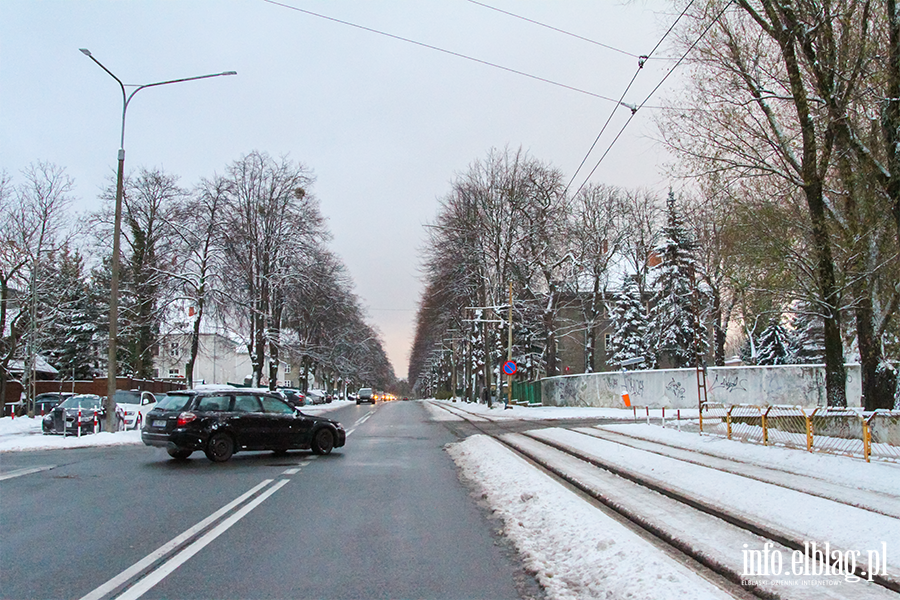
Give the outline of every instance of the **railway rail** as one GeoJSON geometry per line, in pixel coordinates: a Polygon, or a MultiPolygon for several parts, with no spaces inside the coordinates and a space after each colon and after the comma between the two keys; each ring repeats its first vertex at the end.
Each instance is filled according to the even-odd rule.
{"type": "MultiPolygon", "coordinates": [[[[806,540],[772,522],[750,518],[738,511],[687,493],[677,487],[594,453],[587,452],[568,436],[553,436],[541,430],[547,423],[535,423],[538,429],[523,430],[522,423],[471,412],[462,407],[433,402],[435,406],[463,420],[479,432],[495,439],[557,480],[576,490],[605,513],[631,525],[632,530],[733,597],[801,600],[830,598],[841,599],[896,599],[900,588],[900,579],[893,573],[869,577],[861,563],[852,571],[861,580],[832,587],[810,584],[817,577],[787,574],[769,577],[747,576],[745,548],[766,548],[790,557],[797,550],[807,553],[806,540]]],[[[710,456],[699,461],[696,453],[606,430],[555,422],[551,426],[591,439],[598,439],[694,465],[698,468],[712,468],[768,485],[774,485],[842,505],[877,513],[900,532],[900,500],[890,495],[851,489],[811,477],[710,456]]],[[[830,568],[844,567],[829,556],[830,568]]]]}

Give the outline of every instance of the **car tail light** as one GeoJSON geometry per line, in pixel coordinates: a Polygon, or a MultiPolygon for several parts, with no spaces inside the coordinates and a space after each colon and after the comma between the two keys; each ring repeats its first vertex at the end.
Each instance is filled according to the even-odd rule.
{"type": "Polygon", "coordinates": [[[190,412],[184,412],[178,415],[177,422],[177,426],[182,427],[186,425],[196,419],[198,417],[194,413],[190,412]]]}

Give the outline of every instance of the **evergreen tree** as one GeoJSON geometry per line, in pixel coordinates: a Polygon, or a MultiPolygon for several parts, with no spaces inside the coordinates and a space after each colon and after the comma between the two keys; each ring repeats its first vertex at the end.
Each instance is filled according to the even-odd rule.
{"type": "Polygon", "coordinates": [[[613,310],[612,317],[612,333],[607,351],[607,362],[611,365],[618,365],[630,359],[643,358],[644,362],[628,368],[639,369],[653,368],[655,364],[652,353],[648,347],[648,321],[637,283],[633,277],[627,277],[623,284],[623,288],[613,310]]]}
{"type": "Polygon", "coordinates": [[[65,245],[50,261],[47,277],[54,294],[47,308],[48,322],[45,329],[45,349],[50,363],[60,371],[61,378],[89,379],[94,375],[97,368],[98,358],[95,344],[100,312],[89,291],[85,275],[83,257],[77,252],[73,252],[65,245]]]}
{"type": "Polygon", "coordinates": [[[656,251],[660,262],[651,272],[654,301],[650,318],[653,346],[658,358],[667,357],[678,368],[695,365],[698,353],[701,357],[707,351],[708,343],[703,334],[700,318],[705,295],[697,287],[698,266],[695,256],[695,245],[678,211],[674,194],[670,189],[666,204],[667,222],[662,231],[663,241],[656,251]]]}
{"type": "Polygon", "coordinates": [[[789,345],[790,341],[786,329],[780,324],[780,317],[771,320],[769,324],[759,337],[756,346],[757,353],[756,358],[756,364],[761,365],[776,365],[787,364],[790,362],[789,351],[789,345]]]}
{"type": "Polygon", "coordinates": [[[793,334],[790,339],[789,350],[790,362],[800,364],[822,364],[824,360],[825,345],[824,340],[824,323],[822,317],[814,313],[808,303],[804,302],[798,305],[793,321],[793,334]]]}

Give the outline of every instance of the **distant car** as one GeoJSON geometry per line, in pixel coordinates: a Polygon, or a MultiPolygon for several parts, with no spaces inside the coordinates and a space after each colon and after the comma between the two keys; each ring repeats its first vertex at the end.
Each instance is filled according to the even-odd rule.
{"type": "Polygon", "coordinates": [[[155,407],[157,400],[154,394],[148,391],[130,390],[116,390],[115,397],[117,405],[123,408],[125,412],[125,428],[131,430],[137,430],[141,428],[143,423],[146,419],[146,415],[155,407]]]}
{"type": "Polygon", "coordinates": [[[309,389],[306,393],[306,397],[309,403],[315,405],[328,403],[327,394],[324,390],[318,389],[309,389]]]}
{"type": "Polygon", "coordinates": [[[274,393],[236,389],[229,391],[202,391],[190,390],[171,392],[149,413],[148,420],[142,430],[142,440],[146,445],[166,448],[169,455],[177,459],[186,459],[195,451],[203,451],[212,462],[226,462],[236,451],[253,450],[258,451],[269,450],[281,455],[291,449],[310,449],[317,454],[329,454],[333,448],[345,446],[346,432],[339,422],[328,419],[304,414],[274,393]]]}
{"type": "Polygon", "coordinates": [[[306,405],[306,398],[304,394],[298,390],[289,388],[282,388],[277,390],[291,406],[298,408],[306,405]]]}
{"type": "MultiPolygon", "coordinates": [[[[81,435],[94,433],[96,424],[96,431],[101,433],[105,428],[106,412],[103,406],[103,398],[93,394],[80,394],[71,396],[52,409],[42,420],[42,430],[44,434],[78,435],[80,430],[81,435]]],[[[124,409],[117,406],[116,431],[124,430],[125,416],[124,409]]]]}
{"type": "Polygon", "coordinates": [[[371,388],[361,388],[358,392],[358,396],[356,400],[357,405],[358,405],[364,402],[369,402],[375,404],[377,399],[374,390],[371,388]]]}

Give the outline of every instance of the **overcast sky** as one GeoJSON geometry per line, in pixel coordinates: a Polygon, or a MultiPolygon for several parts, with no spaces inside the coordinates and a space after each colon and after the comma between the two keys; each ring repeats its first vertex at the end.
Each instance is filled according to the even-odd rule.
{"type": "MultiPolygon", "coordinates": [[[[129,106],[125,137],[126,169],[161,167],[189,187],[254,149],[304,163],[317,177],[313,192],[318,197],[334,238],[331,246],[347,265],[372,322],[381,332],[397,376],[405,377],[421,286],[418,255],[439,199],[449,191],[451,181],[492,148],[519,147],[573,175],[616,104],[596,96],[619,98],[637,70],[637,55],[648,54],[674,19],[669,3],[656,0],[621,2],[610,0],[483,0],[485,4],[615,47],[616,51],[527,22],[467,0],[284,0],[281,6],[262,0],[138,1],[0,0],[0,167],[21,182],[20,170],[36,160],[59,164],[76,182],[76,210],[98,209],[98,194],[114,172],[120,132],[122,101],[117,83],[78,50],[83,47],[126,83],[141,84],[232,70],[239,75],[141,90],[129,106]],[[288,5],[577,88],[570,89],[292,9],[288,5]]],[[[664,157],[653,140],[652,109],[641,110],[592,177],[592,181],[664,191],[670,184],[659,171],[664,157]]],[[[661,79],[672,61],[650,60],[624,102],[639,104],[661,79]]],[[[586,176],[631,112],[621,107],[587,163],[586,176]]],[[[671,91],[671,80],[658,93],[671,91]]]]}

